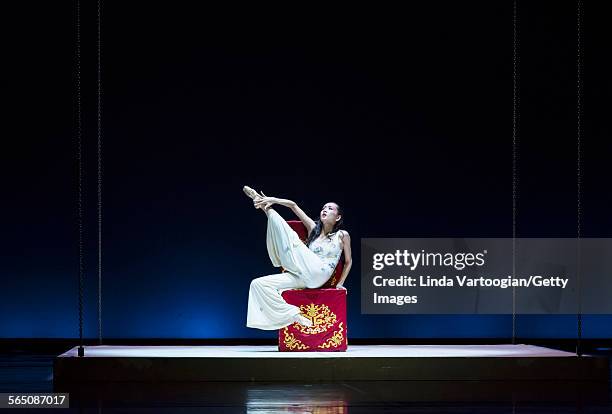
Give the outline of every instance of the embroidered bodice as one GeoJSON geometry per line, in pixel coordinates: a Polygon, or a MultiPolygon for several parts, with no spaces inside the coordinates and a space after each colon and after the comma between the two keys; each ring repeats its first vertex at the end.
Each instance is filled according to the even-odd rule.
{"type": "Polygon", "coordinates": [[[335,269],[342,253],[341,242],[339,236],[341,232],[337,231],[321,239],[320,237],[315,240],[310,244],[309,249],[315,253],[323,262],[325,267],[325,271],[331,275],[335,269]]]}

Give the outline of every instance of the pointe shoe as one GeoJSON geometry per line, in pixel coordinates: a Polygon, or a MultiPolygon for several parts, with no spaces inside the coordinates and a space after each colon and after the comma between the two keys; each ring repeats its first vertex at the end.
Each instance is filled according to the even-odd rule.
{"type": "Polygon", "coordinates": [[[295,321],[296,322],[302,325],[307,327],[311,327],[313,325],[312,321],[308,318],[301,314],[297,314],[294,319],[295,321]]]}
{"type": "Polygon", "coordinates": [[[253,189],[247,186],[244,186],[243,189],[244,193],[249,197],[254,200],[257,198],[261,198],[261,195],[260,195],[253,189]]]}

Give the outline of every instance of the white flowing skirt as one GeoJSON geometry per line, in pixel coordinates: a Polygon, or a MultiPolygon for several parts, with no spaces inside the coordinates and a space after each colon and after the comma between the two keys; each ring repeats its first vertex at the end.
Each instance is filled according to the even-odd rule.
{"type": "Polygon", "coordinates": [[[300,313],[299,307],[287,303],[281,295],[284,290],[291,289],[316,288],[320,287],[332,276],[328,266],[300,240],[298,235],[280,215],[273,209],[267,209],[268,221],[266,243],[269,256],[272,263],[275,267],[283,267],[285,272],[256,278],[250,284],[247,315],[247,327],[269,330],[276,330],[292,324],[295,316],[300,313]]]}

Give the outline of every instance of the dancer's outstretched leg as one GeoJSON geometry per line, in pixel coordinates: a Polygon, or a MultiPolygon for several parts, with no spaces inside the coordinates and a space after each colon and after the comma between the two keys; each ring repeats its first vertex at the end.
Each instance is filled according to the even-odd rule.
{"type": "Polygon", "coordinates": [[[261,209],[266,215],[268,219],[266,242],[267,248],[271,262],[276,267],[283,267],[284,270],[300,278],[304,281],[306,287],[311,288],[321,287],[329,278],[330,274],[330,268],[324,264],[321,259],[302,242],[297,234],[281,216],[272,208],[261,201],[265,196],[259,194],[250,187],[245,186],[243,190],[249,197],[253,199],[256,207],[261,209]]]}

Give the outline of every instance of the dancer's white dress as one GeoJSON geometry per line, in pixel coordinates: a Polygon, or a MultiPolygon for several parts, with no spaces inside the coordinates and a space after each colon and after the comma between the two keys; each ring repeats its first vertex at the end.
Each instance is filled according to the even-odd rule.
{"type": "Polygon", "coordinates": [[[269,330],[280,329],[293,323],[295,315],[300,313],[299,307],[287,303],[281,295],[284,290],[321,287],[330,278],[334,271],[342,252],[338,231],[321,240],[316,240],[308,247],[302,242],[297,234],[281,216],[273,209],[267,210],[268,220],[266,243],[268,252],[273,265],[277,267],[283,267],[286,272],[255,278],[250,285],[247,316],[247,327],[269,330]]]}

